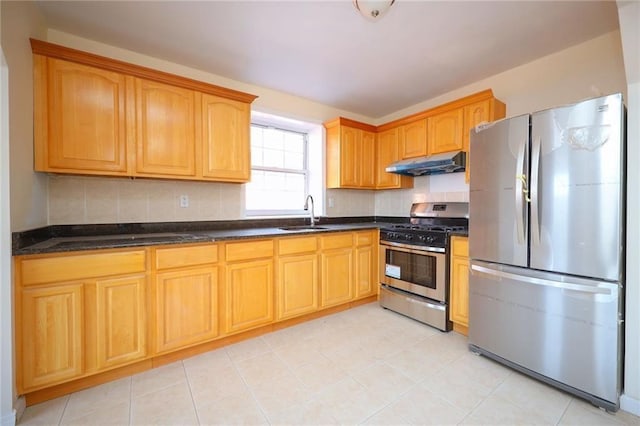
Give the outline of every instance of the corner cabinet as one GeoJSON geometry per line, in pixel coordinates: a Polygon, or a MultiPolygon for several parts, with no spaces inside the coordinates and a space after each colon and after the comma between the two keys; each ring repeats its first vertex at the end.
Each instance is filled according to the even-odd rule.
{"type": "Polygon", "coordinates": [[[454,330],[467,336],[468,331],[469,311],[469,260],[468,237],[454,236],[451,239],[450,279],[450,319],[453,323],[454,330]]]}
{"type": "Polygon", "coordinates": [[[343,118],[339,118],[324,124],[326,131],[327,188],[340,188],[371,189],[375,188],[375,127],[343,118]]]}
{"type": "Polygon", "coordinates": [[[246,182],[250,180],[250,147],[249,143],[250,105],[256,96],[32,39],[31,43],[34,61],[34,137],[35,171],[91,175],[142,177],[209,181],[246,182]]]}

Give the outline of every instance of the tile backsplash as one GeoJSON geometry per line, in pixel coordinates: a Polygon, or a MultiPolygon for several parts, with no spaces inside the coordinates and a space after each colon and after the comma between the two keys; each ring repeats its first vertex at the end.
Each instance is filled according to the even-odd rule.
{"type": "MultiPolygon", "coordinates": [[[[48,205],[50,225],[185,221],[238,220],[244,217],[244,188],[242,184],[164,180],[91,177],[60,175],[48,175],[49,195],[48,205]],[[180,207],[180,198],[185,194],[188,198],[188,207],[180,207]]],[[[326,190],[325,203],[326,215],[332,217],[363,216],[407,216],[412,202],[437,201],[469,201],[468,186],[464,181],[464,173],[447,175],[416,177],[413,189],[376,191],[368,190],[326,190]]]]}

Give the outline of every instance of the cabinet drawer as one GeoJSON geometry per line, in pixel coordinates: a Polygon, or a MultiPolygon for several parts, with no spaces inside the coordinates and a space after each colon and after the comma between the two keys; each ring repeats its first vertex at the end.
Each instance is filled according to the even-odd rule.
{"type": "Polygon", "coordinates": [[[322,249],[331,249],[351,247],[353,244],[353,234],[349,232],[340,233],[333,235],[325,236],[321,238],[322,249]]]}
{"type": "Polygon", "coordinates": [[[313,252],[317,251],[318,246],[316,237],[303,237],[299,238],[292,238],[280,239],[278,243],[278,255],[286,255],[298,253],[313,252]]]}
{"type": "Polygon", "coordinates": [[[453,236],[451,241],[452,247],[452,256],[468,257],[469,253],[468,237],[463,237],[453,236]]]}
{"type": "Polygon", "coordinates": [[[20,260],[21,285],[32,285],[50,282],[59,282],[70,281],[94,277],[118,275],[140,272],[145,272],[145,249],[132,251],[107,253],[81,254],[71,254],[52,257],[31,259],[25,258],[20,260]]]}
{"type": "Polygon", "coordinates": [[[356,245],[359,246],[370,245],[374,244],[376,235],[375,231],[366,231],[364,232],[359,232],[355,233],[356,245]]]}
{"type": "Polygon", "coordinates": [[[218,261],[218,245],[203,245],[205,246],[175,247],[157,249],[155,252],[155,266],[158,270],[171,268],[193,266],[214,263],[218,261]]]}
{"type": "Polygon", "coordinates": [[[269,257],[273,257],[274,253],[274,245],[273,240],[265,240],[263,241],[256,241],[236,243],[228,243],[226,246],[226,261],[228,262],[251,259],[269,257]]]}

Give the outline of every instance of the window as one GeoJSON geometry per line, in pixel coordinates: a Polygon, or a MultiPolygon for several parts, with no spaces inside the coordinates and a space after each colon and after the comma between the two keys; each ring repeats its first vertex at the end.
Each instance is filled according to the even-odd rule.
{"type": "Polygon", "coordinates": [[[245,203],[247,215],[295,215],[304,214],[303,206],[305,198],[309,191],[308,148],[308,134],[302,132],[282,129],[258,124],[251,124],[251,153],[252,173],[251,181],[246,186],[246,198],[245,203]]]}

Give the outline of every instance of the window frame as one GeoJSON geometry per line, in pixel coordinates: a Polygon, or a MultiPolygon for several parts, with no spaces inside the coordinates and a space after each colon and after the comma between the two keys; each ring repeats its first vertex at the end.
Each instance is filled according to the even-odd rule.
{"type": "Polygon", "coordinates": [[[254,170],[267,172],[301,174],[304,178],[304,196],[300,201],[300,210],[284,209],[250,209],[246,207],[247,201],[247,192],[245,187],[245,216],[249,217],[272,216],[278,216],[287,217],[308,215],[308,212],[303,209],[304,202],[309,193],[309,182],[310,176],[308,152],[309,154],[309,133],[305,131],[290,129],[280,126],[260,123],[251,121],[250,125],[250,129],[254,127],[259,127],[263,129],[272,129],[277,131],[297,134],[303,136],[303,170],[295,169],[261,166],[249,165],[253,175],[254,170]]]}

